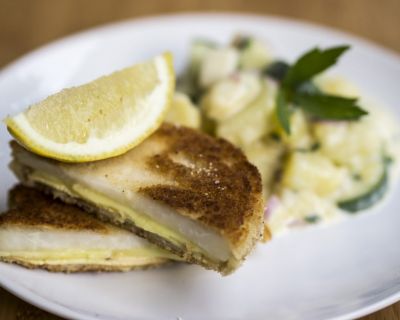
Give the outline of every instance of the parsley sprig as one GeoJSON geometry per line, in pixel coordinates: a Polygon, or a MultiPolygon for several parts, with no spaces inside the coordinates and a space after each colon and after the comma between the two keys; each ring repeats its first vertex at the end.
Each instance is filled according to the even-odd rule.
{"type": "Polygon", "coordinates": [[[349,46],[339,46],[322,50],[315,48],[309,51],[302,56],[292,65],[279,61],[269,66],[266,73],[280,82],[280,87],[277,94],[276,107],[277,116],[280,123],[286,133],[290,134],[290,115],[294,107],[300,108],[311,116],[315,118],[326,120],[347,120],[345,121],[357,120],[368,113],[357,105],[357,99],[326,94],[320,91],[312,82],[313,77],[319,74],[335,64],[340,56],[349,49],[349,46]]]}

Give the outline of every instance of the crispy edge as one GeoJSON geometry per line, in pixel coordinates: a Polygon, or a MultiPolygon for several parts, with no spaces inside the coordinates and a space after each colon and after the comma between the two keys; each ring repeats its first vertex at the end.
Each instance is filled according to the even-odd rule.
{"type": "Polygon", "coordinates": [[[37,264],[14,257],[0,257],[0,261],[7,263],[16,264],[29,269],[42,269],[46,270],[50,272],[67,273],[92,272],[126,272],[134,270],[144,270],[153,268],[157,268],[166,265],[173,263],[170,260],[161,258],[156,262],[141,265],[123,266],[125,267],[117,266],[113,266],[97,264],[47,264],[45,263],[41,264],[37,264]]]}
{"type": "Polygon", "coordinates": [[[10,209],[0,215],[0,226],[13,226],[34,227],[58,230],[83,231],[90,231],[103,234],[107,234],[112,231],[112,227],[107,225],[102,222],[97,220],[86,212],[77,207],[66,204],[60,200],[52,199],[50,195],[46,195],[32,188],[20,184],[13,187],[9,192],[8,197],[8,201],[10,209]]]}

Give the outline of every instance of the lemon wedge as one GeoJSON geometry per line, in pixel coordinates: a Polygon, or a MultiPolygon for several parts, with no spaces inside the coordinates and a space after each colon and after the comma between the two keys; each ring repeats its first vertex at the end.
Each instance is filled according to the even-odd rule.
{"type": "Polygon", "coordinates": [[[28,149],[42,156],[68,162],[85,162],[103,159],[120,155],[137,145],[157,129],[162,122],[173,98],[175,79],[171,54],[165,53],[143,63],[138,64],[99,78],[89,83],[80,86],[69,88],[48,97],[44,100],[31,106],[25,111],[13,117],[8,117],[5,121],[9,131],[14,137],[28,149]]]}

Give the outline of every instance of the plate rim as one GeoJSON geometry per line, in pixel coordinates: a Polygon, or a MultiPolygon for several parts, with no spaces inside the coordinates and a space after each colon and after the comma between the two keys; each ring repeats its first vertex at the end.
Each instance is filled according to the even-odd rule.
{"type": "MultiPolygon", "coordinates": [[[[321,24],[300,19],[276,15],[249,13],[251,12],[240,13],[227,11],[215,12],[200,11],[200,12],[185,11],[178,13],[158,14],[124,19],[106,23],[84,29],[56,39],[35,48],[8,63],[0,69],[0,79],[7,77],[8,73],[12,73],[16,68],[46,51],[51,50],[62,45],[68,45],[69,42],[73,42],[86,37],[92,34],[111,29],[120,28],[134,24],[153,23],[192,18],[197,19],[219,18],[244,19],[256,19],[260,21],[265,20],[304,28],[317,29],[324,33],[347,38],[354,42],[359,44],[369,50],[375,51],[384,56],[400,63],[400,54],[393,50],[363,37],[343,30],[321,24]]],[[[58,302],[50,300],[22,285],[11,280],[3,279],[0,274],[0,286],[21,299],[44,310],[65,318],[89,320],[100,319],[106,319],[99,315],[81,310],[73,309],[58,302]]],[[[364,316],[377,311],[400,301],[400,289],[399,291],[389,295],[385,298],[362,308],[339,315],[328,319],[335,320],[341,320],[352,319],[364,316]]]]}

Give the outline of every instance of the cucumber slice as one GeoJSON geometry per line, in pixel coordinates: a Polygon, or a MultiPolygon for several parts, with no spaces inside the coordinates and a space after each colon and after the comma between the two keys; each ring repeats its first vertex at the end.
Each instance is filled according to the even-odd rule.
{"type": "Polygon", "coordinates": [[[383,170],[381,175],[377,182],[366,192],[362,194],[346,200],[340,201],[337,204],[339,208],[350,213],[355,213],[359,211],[364,210],[372,206],[376,203],[382,199],[388,188],[388,184],[389,180],[388,173],[389,166],[392,160],[386,157],[382,160],[383,164],[383,170]]]}

